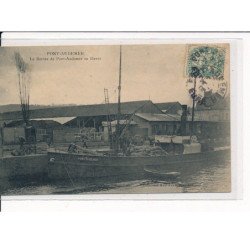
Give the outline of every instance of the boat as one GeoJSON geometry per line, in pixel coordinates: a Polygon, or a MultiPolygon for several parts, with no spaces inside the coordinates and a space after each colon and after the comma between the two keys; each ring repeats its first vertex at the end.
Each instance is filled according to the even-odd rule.
{"type": "MultiPolygon", "coordinates": [[[[121,84],[121,47],[120,50],[120,63],[119,74],[118,97],[118,102],[117,123],[115,136],[109,135],[111,147],[110,152],[100,152],[87,149],[78,149],[77,145],[73,145],[70,152],[53,149],[48,151],[48,169],[49,177],[53,179],[60,179],[112,177],[124,175],[138,176],[142,176],[146,173],[156,177],[162,177],[177,176],[176,172],[181,173],[183,169],[191,167],[195,164],[201,164],[214,161],[216,162],[226,160],[230,158],[230,147],[208,149],[203,151],[200,143],[190,135],[189,139],[175,136],[168,141],[169,144],[180,144],[183,150],[177,152],[173,151],[158,155],[141,155],[125,154],[123,153],[119,144],[126,128],[126,126],[122,128],[120,125],[121,115],[121,104],[120,100],[121,84]]],[[[107,116],[107,120],[110,124],[109,116],[107,116]]],[[[126,123],[129,124],[130,120],[126,123]]]]}
{"type": "Polygon", "coordinates": [[[145,168],[144,169],[145,176],[151,179],[156,180],[154,179],[159,180],[176,180],[179,176],[180,178],[180,172],[169,172],[157,170],[145,168]]]}
{"type": "Polygon", "coordinates": [[[49,167],[48,172],[50,178],[55,179],[80,178],[107,177],[125,175],[143,176],[145,169],[163,169],[168,172],[181,172],[183,168],[187,168],[196,164],[204,164],[212,162],[216,162],[225,161],[230,158],[230,147],[222,147],[224,148],[219,148],[212,151],[191,153],[160,156],[133,156],[92,154],[86,153],[70,153],[62,151],[52,150],[48,152],[49,167]]]}

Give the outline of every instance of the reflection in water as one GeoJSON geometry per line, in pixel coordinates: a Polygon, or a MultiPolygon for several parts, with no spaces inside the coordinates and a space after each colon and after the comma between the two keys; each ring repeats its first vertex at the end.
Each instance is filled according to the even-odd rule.
{"type": "Polygon", "coordinates": [[[160,193],[209,192],[230,192],[231,184],[231,179],[230,162],[219,164],[212,163],[204,165],[193,165],[190,167],[183,167],[180,171],[180,176],[176,178],[161,180],[155,178],[151,178],[143,176],[135,180],[134,178],[125,176],[121,177],[118,177],[83,180],[74,180],[73,184],[70,180],[53,182],[53,183],[46,181],[37,182],[17,181],[0,180],[0,190],[2,195],[37,195],[60,194],[75,194],[100,193],[160,193]]]}

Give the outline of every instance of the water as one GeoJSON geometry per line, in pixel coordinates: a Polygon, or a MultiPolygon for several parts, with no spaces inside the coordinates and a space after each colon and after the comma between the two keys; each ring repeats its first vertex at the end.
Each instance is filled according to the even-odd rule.
{"type": "Polygon", "coordinates": [[[0,193],[3,195],[42,195],[65,194],[83,194],[100,193],[119,194],[130,193],[128,194],[137,193],[195,193],[204,192],[208,193],[221,192],[230,192],[231,182],[231,177],[230,162],[226,162],[222,163],[211,163],[204,165],[194,165],[183,170],[178,178],[173,178],[166,180],[162,180],[141,176],[143,177],[135,179],[131,177],[126,176],[114,178],[93,180],[74,180],[73,183],[69,180],[53,182],[53,183],[44,180],[39,182],[31,181],[28,182],[24,180],[15,182],[6,180],[0,180],[0,193]]]}

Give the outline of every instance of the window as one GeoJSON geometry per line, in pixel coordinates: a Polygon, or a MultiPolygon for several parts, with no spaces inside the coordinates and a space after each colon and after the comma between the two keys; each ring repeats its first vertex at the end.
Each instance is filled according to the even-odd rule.
{"type": "Polygon", "coordinates": [[[152,130],[153,134],[158,134],[159,130],[159,126],[157,124],[153,124],[155,125],[152,125],[152,130]]]}
{"type": "Polygon", "coordinates": [[[36,132],[39,136],[39,133],[41,135],[45,135],[46,133],[46,129],[37,129],[36,132]]]}
{"type": "Polygon", "coordinates": [[[177,131],[177,124],[174,124],[173,131],[174,135],[177,131]]]}
{"type": "Polygon", "coordinates": [[[165,127],[166,133],[168,130],[168,124],[166,124],[165,127]]]}

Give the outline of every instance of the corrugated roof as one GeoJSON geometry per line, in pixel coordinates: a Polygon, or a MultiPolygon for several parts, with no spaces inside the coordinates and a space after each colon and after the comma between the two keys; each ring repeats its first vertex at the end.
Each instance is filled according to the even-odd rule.
{"type": "MultiPolygon", "coordinates": [[[[109,107],[105,104],[86,105],[76,106],[71,106],[59,107],[43,109],[31,110],[30,115],[31,119],[42,118],[64,117],[85,116],[83,117],[98,116],[103,116],[107,115],[109,110],[110,115],[116,115],[118,107],[117,103],[109,103],[109,107]]],[[[135,111],[140,110],[140,112],[162,113],[160,109],[154,104],[151,101],[148,100],[144,101],[139,101],[127,102],[121,103],[121,114],[133,114],[135,111]]],[[[0,114],[1,121],[2,120],[22,119],[22,115],[21,112],[8,112],[0,114]]]]}
{"type": "MultiPolygon", "coordinates": [[[[60,127],[61,125],[60,123],[53,120],[31,120],[30,123],[30,125],[35,127],[38,128],[49,128],[60,127]]],[[[12,121],[6,124],[6,127],[23,127],[24,125],[24,124],[23,120],[19,120],[15,121],[12,121]]]]}
{"type": "Polygon", "coordinates": [[[175,121],[180,121],[180,116],[176,115],[164,114],[158,114],[142,113],[136,113],[135,115],[139,117],[148,121],[154,122],[158,122],[175,121]]]}
{"type": "Polygon", "coordinates": [[[176,108],[177,109],[182,110],[182,107],[180,103],[178,102],[166,102],[164,103],[156,103],[154,104],[163,111],[165,112],[163,113],[168,113],[170,112],[171,114],[172,110],[174,113],[176,108]]]}
{"type": "MultiPolygon", "coordinates": [[[[200,111],[195,111],[194,121],[203,121],[216,122],[220,122],[229,121],[230,120],[229,111],[217,110],[198,110],[200,111]],[[227,113],[228,115],[225,114],[227,113]]],[[[188,121],[191,121],[192,119],[191,115],[188,116],[188,121]]]]}
{"type": "MultiPolygon", "coordinates": [[[[121,120],[120,119],[120,124],[123,125],[128,124],[132,125],[136,125],[137,123],[135,121],[121,120]]],[[[115,121],[111,121],[111,125],[114,126],[117,124],[117,120],[113,120],[115,121]]],[[[105,121],[101,123],[104,125],[102,126],[107,126],[107,122],[105,121]]]]}
{"type": "Polygon", "coordinates": [[[31,119],[33,120],[40,121],[44,120],[42,121],[55,121],[61,124],[63,124],[67,123],[67,122],[72,120],[76,118],[77,117],[55,117],[53,118],[41,118],[31,119]]]}
{"type": "MultiPolygon", "coordinates": [[[[194,121],[214,122],[228,122],[230,119],[229,114],[227,117],[222,111],[218,110],[205,110],[203,111],[196,111],[194,118],[194,121]]],[[[181,119],[181,115],[175,114],[154,114],[140,113],[136,113],[136,115],[148,121],[154,122],[153,121],[157,122],[172,121],[180,121],[181,119]]],[[[192,116],[190,115],[187,116],[187,121],[192,121],[192,116]]]]}

